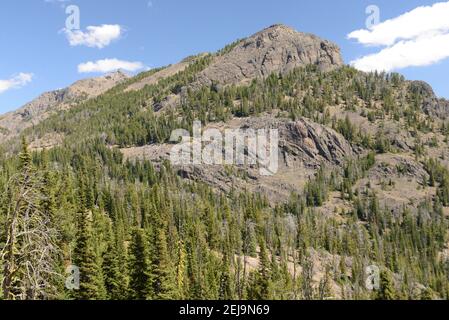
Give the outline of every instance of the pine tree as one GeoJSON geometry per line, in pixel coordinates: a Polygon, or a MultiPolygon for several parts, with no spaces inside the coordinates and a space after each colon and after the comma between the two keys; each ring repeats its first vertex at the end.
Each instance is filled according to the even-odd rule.
{"type": "Polygon", "coordinates": [[[109,236],[107,248],[103,255],[103,270],[105,287],[107,294],[108,299],[113,300],[123,300],[127,298],[126,276],[120,269],[120,256],[117,248],[117,244],[111,229],[109,236]]]}
{"type": "Polygon", "coordinates": [[[443,172],[440,185],[438,189],[437,194],[441,203],[444,205],[442,206],[449,206],[449,173],[447,172],[443,172]]]}
{"type": "Polygon", "coordinates": [[[95,300],[105,298],[101,296],[104,290],[102,280],[102,272],[101,268],[98,264],[98,260],[94,247],[93,249],[92,220],[92,213],[85,208],[85,197],[81,190],[80,201],[80,211],[78,214],[78,221],[76,246],[74,252],[74,260],[75,264],[79,269],[79,277],[80,286],[74,295],[77,300],[95,300]]]}
{"type": "Polygon", "coordinates": [[[271,297],[271,289],[272,285],[271,280],[271,271],[270,267],[271,263],[268,257],[265,242],[261,239],[259,242],[260,249],[259,258],[259,268],[257,272],[252,275],[251,283],[248,289],[248,298],[254,300],[269,300],[271,297]]]}
{"type": "Polygon", "coordinates": [[[149,256],[149,251],[148,242],[143,229],[135,228],[132,233],[132,238],[129,251],[129,273],[130,281],[129,283],[130,299],[137,300],[142,300],[149,299],[153,297],[152,283],[153,279],[151,272],[151,264],[149,256]]]}
{"type": "Polygon", "coordinates": [[[424,288],[426,289],[422,290],[420,297],[420,300],[428,300],[426,301],[434,300],[435,298],[435,294],[431,288],[424,288]]]}
{"type": "Polygon", "coordinates": [[[312,285],[313,276],[314,270],[314,265],[312,260],[309,256],[305,256],[302,263],[302,288],[303,296],[305,300],[313,300],[315,295],[314,294],[314,289],[312,285]]]}
{"type": "Polygon", "coordinates": [[[44,197],[41,202],[41,206],[43,210],[47,212],[50,216],[52,225],[57,225],[57,220],[56,216],[57,210],[56,205],[57,207],[56,200],[56,189],[55,191],[56,179],[54,173],[50,170],[49,165],[49,161],[47,152],[44,148],[41,155],[42,161],[43,180],[42,189],[42,193],[44,197]]]}
{"type": "Polygon", "coordinates": [[[152,259],[154,279],[153,286],[154,294],[154,298],[164,300],[176,298],[176,292],[175,277],[173,267],[171,263],[171,259],[169,255],[164,221],[156,230],[154,247],[154,251],[152,259]]]}
{"type": "Polygon", "coordinates": [[[222,300],[232,300],[234,297],[231,274],[230,271],[229,264],[230,266],[230,261],[226,254],[224,254],[223,257],[222,261],[222,265],[220,277],[219,292],[219,299],[222,300]]]}
{"type": "Polygon", "coordinates": [[[319,289],[319,299],[322,300],[328,299],[332,297],[331,280],[330,271],[329,267],[326,267],[326,269],[324,277],[320,280],[319,289]]]}
{"type": "Polygon", "coordinates": [[[186,271],[187,264],[186,257],[187,254],[185,248],[184,243],[182,240],[178,240],[178,261],[176,269],[176,276],[177,294],[177,298],[181,300],[185,298],[185,294],[189,290],[185,287],[187,286],[186,271]]]}
{"type": "Polygon", "coordinates": [[[62,228],[58,214],[56,196],[56,181],[57,179],[55,173],[50,168],[48,154],[46,150],[44,149],[41,154],[42,162],[42,175],[43,173],[41,192],[43,196],[41,200],[41,210],[47,214],[49,218],[49,225],[55,232],[53,236],[57,250],[54,255],[54,265],[56,277],[53,277],[52,281],[57,295],[61,298],[64,291],[64,282],[62,276],[65,272],[64,267],[64,254],[62,251],[63,243],[60,231],[62,228]]]}

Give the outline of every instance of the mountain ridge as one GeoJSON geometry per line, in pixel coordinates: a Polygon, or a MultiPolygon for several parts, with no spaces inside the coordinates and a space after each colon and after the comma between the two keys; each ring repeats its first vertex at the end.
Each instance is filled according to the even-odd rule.
{"type": "Polygon", "coordinates": [[[52,91],[45,92],[35,99],[16,110],[0,115],[0,141],[5,141],[20,134],[25,129],[37,124],[49,117],[52,113],[64,110],[83,101],[93,98],[103,93],[129,78],[130,77],[120,71],[116,71],[99,77],[82,79],[75,82],[71,85],[65,88],[52,91]]]}

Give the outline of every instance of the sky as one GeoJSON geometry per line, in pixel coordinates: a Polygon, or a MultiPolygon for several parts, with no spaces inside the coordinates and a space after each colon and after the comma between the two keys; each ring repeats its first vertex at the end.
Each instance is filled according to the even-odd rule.
{"type": "Polygon", "coordinates": [[[236,40],[249,36],[266,27],[279,23],[288,25],[299,31],[313,33],[340,45],[345,62],[363,71],[383,70],[398,72],[411,80],[423,80],[431,84],[438,96],[449,98],[449,1],[413,0],[315,0],[311,1],[297,0],[229,0],[223,1],[193,0],[0,0],[0,114],[16,109],[35,98],[44,92],[66,87],[78,80],[97,76],[119,69],[132,74],[177,62],[188,56],[204,52],[213,52],[236,40]]]}

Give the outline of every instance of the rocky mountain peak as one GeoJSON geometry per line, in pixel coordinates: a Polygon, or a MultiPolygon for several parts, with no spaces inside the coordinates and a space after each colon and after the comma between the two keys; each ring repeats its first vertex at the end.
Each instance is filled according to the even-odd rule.
{"type": "Polygon", "coordinates": [[[253,79],[266,77],[274,72],[285,74],[298,67],[309,65],[316,65],[320,70],[329,71],[344,64],[339,47],[331,42],[310,34],[299,32],[285,25],[278,24],[267,28],[237,43],[233,49],[218,58],[198,76],[198,85],[206,85],[214,83],[225,84],[233,84],[249,82],[253,79]]]}

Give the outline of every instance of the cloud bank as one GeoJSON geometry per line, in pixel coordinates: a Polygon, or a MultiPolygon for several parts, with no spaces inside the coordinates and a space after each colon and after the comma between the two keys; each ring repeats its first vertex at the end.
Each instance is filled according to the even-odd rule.
{"type": "Polygon", "coordinates": [[[357,30],[348,34],[348,38],[357,40],[359,43],[368,46],[380,46],[385,47],[379,52],[362,57],[351,62],[354,67],[363,71],[390,71],[403,68],[415,66],[427,66],[438,62],[449,57],[449,1],[437,3],[431,6],[424,6],[416,8],[411,11],[392,19],[386,21],[374,26],[371,30],[365,29],[357,30]]]}
{"type": "Polygon", "coordinates": [[[33,75],[34,74],[28,73],[19,73],[18,75],[6,80],[0,80],[0,94],[12,89],[17,89],[22,87],[26,85],[32,81],[33,75]]]}
{"type": "Polygon", "coordinates": [[[106,73],[121,70],[132,72],[134,72],[145,68],[144,64],[140,62],[134,62],[126,61],[115,59],[103,59],[105,60],[100,60],[92,62],[92,61],[80,64],[78,67],[78,73],[106,73]]]}

